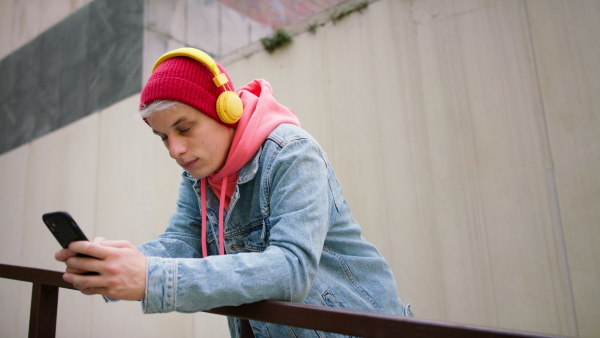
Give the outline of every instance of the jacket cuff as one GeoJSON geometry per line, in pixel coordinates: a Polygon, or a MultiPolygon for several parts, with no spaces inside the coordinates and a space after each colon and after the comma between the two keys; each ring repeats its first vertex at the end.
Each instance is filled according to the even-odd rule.
{"type": "Polygon", "coordinates": [[[107,303],[112,302],[116,302],[120,301],[118,299],[114,299],[104,296],[102,296],[106,304],[107,303]]]}
{"type": "Polygon", "coordinates": [[[148,257],[145,298],[142,302],[142,309],[144,313],[163,313],[170,312],[175,310],[176,283],[177,269],[177,265],[175,259],[170,258],[148,257]]]}

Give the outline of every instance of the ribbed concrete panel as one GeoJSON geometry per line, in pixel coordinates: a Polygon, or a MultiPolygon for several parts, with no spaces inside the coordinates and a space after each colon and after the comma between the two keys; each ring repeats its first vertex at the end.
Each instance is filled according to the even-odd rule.
{"type": "Polygon", "coordinates": [[[90,0],[52,1],[43,1],[31,0],[27,1],[9,0],[0,1],[0,32],[2,32],[2,39],[0,39],[0,59],[27,43],[40,34],[90,2],[90,0]]]}
{"type": "Polygon", "coordinates": [[[596,1],[581,1],[571,2],[554,0],[542,2],[527,1],[535,58],[540,76],[540,92],[546,119],[549,143],[552,150],[552,171],[556,178],[557,203],[560,207],[561,224],[564,234],[564,241],[573,291],[575,308],[580,337],[595,337],[600,331],[600,236],[600,182],[599,178],[600,166],[600,62],[600,23],[598,19],[600,12],[600,3],[596,1]]]}
{"type": "Polygon", "coordinates": [[[92,238],[96,235],[94,221],[97,201],[95,192],[98,163],[98,132],[99,114],[92,114],[78,122],[39,139],[31,143],[28,152],[28,163],[25,186],[26,200],[22,227],[24,235],[23,243],[20,247],[21,255],[21,265],[49,269],[60,269],[63,264],[55,261],[53,255],[60,247],[40,219],[43,213],[60,210],[69,211],[87,235],[92,238]],[[30,234],[36,234],[36,236],[26,236],[30,234]]]}
{"type": "Polygon", "coordinates": [[[443,305],[446,318],[452,321],[462,321],[472,318],[487,325],[551,333],[571,334],[575,318],[568,312],[570,295],[561,259],[560,235],[552,198],[552,182],[546,179],[549,150],[544,141],[542,112],[537,96],[535,68],[531,61],[525,12],[520,1],[420,1],[413,8],[413,19],[417,27],[424,93],[425,110],[431,167],[420,170],[431,170],[432,197],[429,211],[434,215],[432,250],[438,251],[441,285],[444,291],[443,305]],[[540,308],[553,310],[540,312],[540,308]]]}
{"type": "MultiPolygon", "coordinates": [[[[3,264],[20,265],[22,253],[20,249],[21,243],[28,243],[24,238],[25,234],[22,225],[27,208],[26,203],[26,177],[29,149],[27,145],[15,149],[0,156],[0,260],[3,264]]],[[[29,309],[25,304],[30,303],[31,293],[31,284],[0,278],[0,302],[3,315],[0,321],[0,335],[8,337],[18,337],[27,335],[29,309]],[[21,289],[25,296],[21,296],[21,289]],[[11,304],[10,308],[5,305],[11,304]]]]}
{"type": "Polygon", "coordinates": [[[29,159],[29,146],[22,146],[0,156],[0,225],[0,253],[1,261],[5,264],[20,264],[21,258],[20,252],[14,244],[23,242],[23,231],[22,226],[27,208],[26,200],[27,194],[27,181],[26,181],[29,159]]]}
{"type": "MultiPolygon", "coordinates": [[[[69,126],[38,139],[30,144],[28,154],[28,167],[26,171],[26,206],[22,223],[23,241],[17,247],[21,254],[19,265],[56,270],[60,270],[64,265],[54,260],[54,253],[61,248],[41,220],[41,214],[52,211],[65,210],[70,212],[88,236],[92,238],[96,235],[94,219],[96,200],[95,192],[97,171],[98,128],[99,114],[92,114],[69,126]]],[[[62,313],[67,317],[58,316],[57,336],[68,336],[70,332],[88,332],[93,318],[89,315],[93,299],[89,297],[81,297],[78,293],[60,291],[60,308],[68,310],[62,313]]],[[[22,290],[20,294],[21,304],[27,304],[31,296],[31,291],[22,290]]],[[[29,314],[25,311],[21,314],[20,321],[27,322],[29,314]]]]}
{"type": "Polygon", "coordinates": [[[236,81],[264,77],[270,80],[278,98],[297,112],[305,128],[312,132],[328,152],[356,218],[363,225],[365,237],[376,243],[392,264],[399,283],[400,293],[420,317],[524,330],[572,335],[576,333],[568,271],[565,262],[559,211],[555,202],[554,179],[546,172],[551,164],[550,148],[547,143],[542,105],[538,95],[538,74],[531,54],[528,14],[521,1],[427,1],[405,2],[383,1],[370,4],[368,9],[336,24],[296,38],[293,45],[271,55],[258,54],[228,66],[236,81]]]}

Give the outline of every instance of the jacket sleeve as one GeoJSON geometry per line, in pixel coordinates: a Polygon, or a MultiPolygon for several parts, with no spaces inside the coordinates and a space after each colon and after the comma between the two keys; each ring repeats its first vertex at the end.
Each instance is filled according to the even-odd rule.
{"type": "Polygon", "coordinates": [[[312,139],[296,138],[276,145],[277,151],[270,152],[261,161],[263,172],[261,177],[257,177],[269,195],[269,245],[263,253],[241,253],[233,255],[212,256],[202,259],[150,257],[148,261],[148,274],[146,296],[143,306],[144,313],[179,311],[184,312],[196,312],[220,306],[245,304],[267,299],[299,302],[305,299],[314,281],[329,224],[330,191],[328,181],[328,164],[319,146],[312,139]]]}

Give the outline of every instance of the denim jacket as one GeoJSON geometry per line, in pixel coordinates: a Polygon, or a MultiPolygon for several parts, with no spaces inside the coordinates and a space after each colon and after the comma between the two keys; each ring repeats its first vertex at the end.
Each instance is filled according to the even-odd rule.
{"type": "MultiPolygon", "coordinates": [[[[201,259],[201,226],[199,181],[184,172],[180,186],[176,210],[171,217],[166,232],[155,239],[138,247],[148,258],[146,297],[142,304],[144,313],[171,312],[195,312],[228,305],[237,305],[269,299],[400,315],[411,315],[398,296],[396,284],[390,267],[374,246],[361,237],[361,228],[352,217],[338,182],[323,150],[309,134],[297,126],[282,124],[273,131],[253,158],[239,171],[237,184],[225,218],[225,243],[226,255],[218,256],[218,197],[207,188],[207,236],[209,256],[201,259]]],[[[336,336],[330,334],[260,322],[249,321],[256,337],[301,337],[336,336]]],[[[239,337],[240,327],[237,319],[229,318],[231,337],[239,337]]]]}

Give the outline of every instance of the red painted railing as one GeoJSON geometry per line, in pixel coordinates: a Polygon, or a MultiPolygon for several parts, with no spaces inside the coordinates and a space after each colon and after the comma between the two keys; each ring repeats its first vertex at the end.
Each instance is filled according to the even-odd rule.
{"type": "MultiPolygon", "coordinates": [[[[458,337],[462,338],[479,337],[499,338],[504,337],[552,337],[547,335],[511,331],[489,328],[454,324],[366,312],[332,308],[277,301],[261,301],[256,303],[216,308],[205,312],[235,317],[245,320],[253,320],[361,337],[458,337]]],[[[74,289],[72,285],[63,281],[61,272],[18,266],[0,264],[0,277],[33,283],[29,330],[29,337],[55,337],[56,321],[59,288],[74,289]]],[[[243,337],[254,337],[246,321],[246,326],[242,333],[243,337]]]]}

